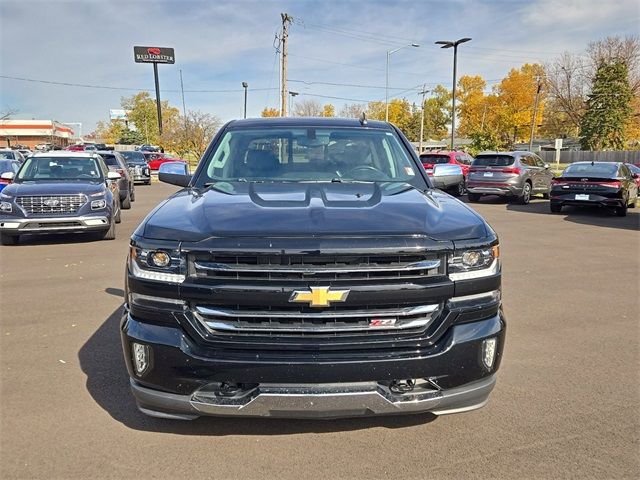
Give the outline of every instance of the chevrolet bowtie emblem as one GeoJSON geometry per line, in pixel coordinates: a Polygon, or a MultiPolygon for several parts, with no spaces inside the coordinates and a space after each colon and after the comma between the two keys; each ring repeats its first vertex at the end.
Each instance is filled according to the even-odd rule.
{"type": "Polygon", "coordinates": [[[331,302],[344,302],[349,294],[350,290],[330,290],[330,287],[310,287],[310,291],[294,291],[289,300],[291,302],[307,303],[312,307],[329,307],[331,302]]]}

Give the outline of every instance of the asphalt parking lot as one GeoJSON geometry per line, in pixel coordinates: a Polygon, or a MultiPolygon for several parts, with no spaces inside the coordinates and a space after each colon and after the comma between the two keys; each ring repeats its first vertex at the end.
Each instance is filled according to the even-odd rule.
{"type": "Polygon", "coordinates": [[[508,324],[507,343],[496,389],[484,410],[441,417],[427,415],[323,421],[202,418],[190,423],[148,418],[139,413],[129,392],[118,332],[128,237],[149,210],[176,188],[156,183],[137,187],[137,201],[125,212],[115,241],[88,241],[81,237],[27,239],[16,247],[0,247],[1,320],[0,325],[0,478],[308,478],[558,478],[636,478],[640,473],[640,331],[639,327],[640,207],[623,219],[602,211],[573,211],[556,215],[548,214],[548,202],[538,198],[526,207],[489,199],[473,206],[490,222],[501,238],[504,276],[503,295],[508,324]]]}

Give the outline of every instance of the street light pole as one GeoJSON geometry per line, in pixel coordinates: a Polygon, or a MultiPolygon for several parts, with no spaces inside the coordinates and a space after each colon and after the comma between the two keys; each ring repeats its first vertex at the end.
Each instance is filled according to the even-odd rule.
{"type": "Polygon", "coordinates": [[[426,90],[426,83],[423,87],[422,91],[419,93],[422,95],[421,112],[420,136],[419,141],[419,156],[422,152],[423,143],[424,125],[424,118],[425,100],[425,96],[427,92],[428,94],[428,90],[426,90]]]}
{"type": "Polygon", "coordinates": [[[248,83],[246,82],[242,82],[242,85],[244,89],[244,108],[243,113],[244,111],[243,118],[247,119],[247,95],[248,83]]]}
{"type": "Polygon", "coordinates": [[[388,99],[389,77],[389,71],[390,55],[397,52],[403,48],[412,47],[418,48],[420,45],[416,43],[412,43],[386,52],[386,71],[385,94],[385,121],[388,122],[389,120],[389,103],[388,99]]]}
{"type": "Polygon", "coordinates": [[[542,85],[541,83],[538,83],[534,102],[533,113],[531,121],[530,132],[529,151],[532,151],[533,143],[535,132],[535,128],[537,116],[537,112],[539,100],[539,96],[541,91],[542,85]]]}
{"type": "Polygon", "coordinates": [[[457,48],[459,44],[467,42],[472,39],[467,37],[454,41],[438,41],[434,43],[442,46],[440,47],[444,49],[454,47],[453,79],[452,98],[452,112],[451,116],[452,120],[451,129],[451,150],[454,150],[455,122],[456,91],[457,63],[457,48]]]}

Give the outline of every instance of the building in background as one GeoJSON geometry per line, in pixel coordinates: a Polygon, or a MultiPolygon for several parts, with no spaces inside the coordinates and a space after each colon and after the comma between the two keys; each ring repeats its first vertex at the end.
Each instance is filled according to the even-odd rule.
{"type": "Polygon", "coordinates": [[[50,144],[65,147],[76,142],[77,138],[72,128],[57,121],[53,120],[22,120],[15,119],[0,121],[0,147],[8,147],[18,144],[27,146],[32,149],[37,145],[42,144],[50,144]]]}

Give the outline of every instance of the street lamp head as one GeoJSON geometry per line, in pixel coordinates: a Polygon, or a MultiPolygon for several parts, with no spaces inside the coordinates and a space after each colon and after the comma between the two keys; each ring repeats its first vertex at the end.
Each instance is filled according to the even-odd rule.
{"type": "Polygon", "coordinates": [[[248,83],[246,82],[242,82],[242,87],[244,88],[248,88],[248,83]]]}
{"type": "Polygon", "coordinates": [[[289,91],[289,94],[293,97],[297,96],[298,94],[299,96],[299,93],[294,91],[289,91]]]}
{"type": "Polygon", "coordinates": [[[450,48],[454,46],[454,43],[450,41],[436,41],[435,44],[440,45],[442,45],[441,49],[442,48],[450,48]]]}
{"type": "Polygon", "coordinates": [[[455,42],[456,45],[467,42],[473,40],[470,38],[466,37],[461,39],[460,39],[455,42]]]}
{"type": "Polygon", "coordinates": [[[416,43],[412,43],[411,46],[414,47],[420,47],[420,44],[416,43]]]}

